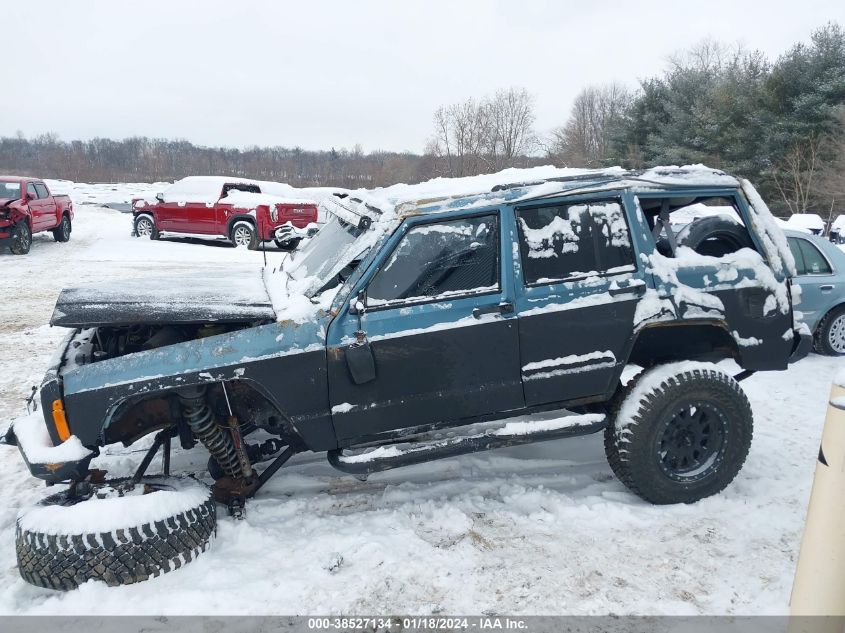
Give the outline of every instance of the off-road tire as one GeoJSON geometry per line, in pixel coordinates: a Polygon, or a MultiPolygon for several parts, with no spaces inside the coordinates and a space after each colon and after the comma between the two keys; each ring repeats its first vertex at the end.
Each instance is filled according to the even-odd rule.
{"type": "Polygon", "coordinates": [[[837,351],[831,343],[831,330],[833,327],[840,328],[845,327],[844,319],[845,315],[845,306],[840,306],[829,311],[818,324],[814,336],[814,349],[817,353],[830,356],[845,356],[845,350],[841,351],[837,351]]]}
{"type": "Polygon", "coordinates": [[[12,254],[19,255],[24,255],[30,252],[32,241],[32,232],[27,222],[20,222],[14,226],[12,233],[14,238],[13,244],[9,247],[12,254]]]}
{"type": "MultiPolygon", "coordinates": [[[[208,498],[202,503],[192,508],[164,519],[112,531],[76,534],[55,534],[21,529],[20,520],[16,527],[16,550],[19,573],[25,581],[36,586],[59,590],[70,590],[89,580],[99,580],[110,586],[116,586],[136,583],[182,567],[208,548],[216,532],[216,506],[209,490],[208,498]]],[[[61,504],[60,494],[46,498],[42,503],[61,504]]]]}
{"type": "Polygon", "coordinates": [[[688,247],[700,254],[718,257],[744,248],[754,248],[753,243],[746,228],[727,217],[717,216],[711,216],[695,220],[682,229],[677,236],[678,245],[688,247]]]}
{"type": "Polygon", "coordinates": [[[238,221],[233,224],[229,232],[230,241],[234,244],[236,248],[245,246],[250,250],[254,250],[258,249],[259,243],[258,234],[256,228],[251,222],[245,221],[238,221]],[[241,237],[241,234],[245,235],[248,231],[248,237],[241,237]]]}
{"type": "Polygon", "coordinates": [[[139,214],[134,221],[134,233],[136,237],[142,237],[147,234],[151,240],[159,240],[160,234],[155,224],[154,218],[148,214],[139,214]],[[149,233],[145,229],[142,234],[139,230],[139,223],[144,222],[149,223],[149,233]]]}
{"type": "Polygon", "coordinates": [[[609,420],[604,436],[605,453],[612,471],[627,488],[646,501],[656,504],[691,503],[720,492],[726,488],[741,470],[749,451],[753,432],[753,418],[750,404],[740,386],[732,377],[713,366],[684,367],[680,364],[676,373],[664,377],[644,391],[637,387],[649,377],[650,371],[645,371],[620,390],[611,402],[609,420]],[[723,452],[716,456],[710,470],[697,480],[680,481],[670,478],[660,467],[659,444],[668,420],[685,407],[698,402],[721,412],[720,423],[723,427],[723,452]],[[634,408],[629,422],[621,431],[617,425],[621,410],[628,401],[634,408]]]}
{"type": "Polygon", "coordinates": [[[58,227],[52,230],[52,234],[56,242],[64,243],[69,241],[72,230],[72,225],[69,216],[63,215],[62,219],[58,227]]]}
{"type": "Polygon", "coordinates": [[[292,251],[296,249],[301,242],[301,238],[291,238],[293,239],[279,240],[274,240],[277,246],[281,250],[288,251],[292,251]]]}

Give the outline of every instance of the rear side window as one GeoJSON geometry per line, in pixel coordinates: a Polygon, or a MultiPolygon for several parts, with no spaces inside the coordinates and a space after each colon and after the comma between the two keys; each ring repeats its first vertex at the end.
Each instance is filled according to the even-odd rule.
{"type": "Polygon", "coordinates": [[[261,193],[259,186],[254,184],[240,183],[228,183],[223,186],[222,197],[226,197],[230,191],[234,190],[241,191],[249,193],[261,193]]]}
{"type": "Polygon", "coordinates": [[[604,200],[577,204],[518,209],[517,214],[520,236],[520,251],[525,284],[546,283],[601,274],[612,274],[635,270],[635,261],[628,228],[621,203],[617,200],[604,200]]]}
{"type": "Polygon", "coordinates": [[[435,298],[496,291],[499,287],[499,227],[497,215],[487,215],[417,226],[409,230],[388,259],[369,284],[367,295],[367,305],[375,306],[400,302],[423,301],[435,298]]]}
{"type": "Polygon", "coordinates": [[[35,183],[35,188],[37,192],[37,198],[42,199],[49,197],[49,192],[44,184],[40,183],[35,183]]]}
{"type": "Polygon", "coordinates": [[[788,238],[788,242],[796,263],[796,267],[798,275],[816,275],[831,274],[832,270],[829,264],[818,248],[807,240],[796,238],[788,238]]]}

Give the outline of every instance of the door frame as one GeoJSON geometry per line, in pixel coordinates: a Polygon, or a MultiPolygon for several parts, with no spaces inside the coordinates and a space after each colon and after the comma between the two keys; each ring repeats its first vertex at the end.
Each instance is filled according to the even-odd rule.
{"type": "MultiPolygon", "coordinates": [[[[515,314],[489,315],[475,321],[471,315],[471,302],[503,303],[513,301],[513,266],[511,242],[513,227],[506,207],[494,206],[426,214],[406,218],[381,245],[378,253],[358,277],[328,328],[326,339],[329,364],[345,362],[344,348],[355,341],[355,334],[361,322],[365,323],[366,315],[350,314],[350,305],[365,291],[376,274],[388,260],[407,233],[414,227],[488,215],[496,215],[499,223],[498,247],[499,289],[495,291],[462,294],[453,297],[367,307],[365,313],[382,314],[388,310],[402,312],[408,327],[395,333],[376,335],[378,339],[403,337],[402,332],[407,332],[407,336],[425,335],[426,330],[436,331],[444,323],[443,316],[447,311],[432,307],[437,304],[466,303],[468,321],[448,329],[453,330],[500,322],[510,323],[514,330],[513,344],[518,366],[518,339],[515,314]]],[[[334,408],[342,403],[338,392],[342,387],[333,381],[331,368],[329,374],[329,401],[334,408]]],[[[332,416],[339,442],[348,441],[347,433],[337,430],[347,412],[335,410],[332,416]]],[[[435,427],[468,423],[466,416],[436,420],[435,427]]],[[[519,394],[515,409],[525,407],[518,367],[513,379],[519,394]]],[[[403,431],[407,428],[418,428],[419,424],[378,432],[387,433],[403,431]]]]}

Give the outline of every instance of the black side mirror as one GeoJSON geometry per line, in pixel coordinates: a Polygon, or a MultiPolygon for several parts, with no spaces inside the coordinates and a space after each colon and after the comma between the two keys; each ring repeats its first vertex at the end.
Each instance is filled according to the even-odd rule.
{"type": "Polygon", "coordinates": [[[163,193],[157,193],[155,197],[157,201],[163,203],[165,202],[163,193]]]}

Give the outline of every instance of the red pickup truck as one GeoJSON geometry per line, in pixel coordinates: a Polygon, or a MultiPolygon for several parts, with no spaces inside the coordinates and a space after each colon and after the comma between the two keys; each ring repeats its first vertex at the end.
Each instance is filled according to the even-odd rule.
{"type": "Polygon", "coordinates": [[[13,254],[23,255],[29,252],[32,242],[32,234],[50,230],[57,242],[67,242],[70,238],[72,228],[73,210],[70,198],[64,195],[52,195],[45,183],[41,180],[16,176],[0,176],[0,248],[8,246],[13,254]]]}
{"type": "Polygon", "coordinates": [[[158,239],[162,232],[227,237],[234,245],[255,249],[263,242],[274,240],[280,249],[293,250],[304,237],[308,237],[317,232],[318,204],[314,201],[292,197],[293,188],[283,184],[233,178],[197,176],[182,179],[155,196],[155,200],[140,198],[132,200],[134,236],[158,239]]]}

